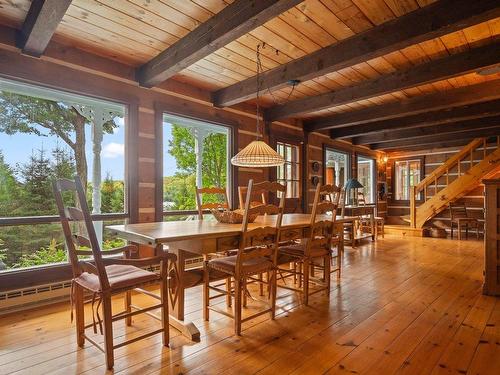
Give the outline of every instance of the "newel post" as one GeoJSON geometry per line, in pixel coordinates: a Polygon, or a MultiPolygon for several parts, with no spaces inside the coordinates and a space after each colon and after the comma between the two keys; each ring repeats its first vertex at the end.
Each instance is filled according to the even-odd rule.
{"type": "Polygon", "coordinates": [[[410,225],[412,228],[416,228],[416,186],[410,186],[410,225]]]}

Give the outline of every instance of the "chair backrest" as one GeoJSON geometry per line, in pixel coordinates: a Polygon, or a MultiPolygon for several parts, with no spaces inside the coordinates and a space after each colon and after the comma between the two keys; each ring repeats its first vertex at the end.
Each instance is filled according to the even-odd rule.
{"type": "MultiPolygon", "coordinates": [[[[255,199],[251,201],[251,207],[263,204],[266,205],[267,203],[266,191],[257,192],[253,191],[251,199],[255,199]],[[257,196],[260,200],[256,200],[257,196]]],[[[238,189],[239,207],[240,209],[244,209],[245,207],[248,188],[247,186],[239,186],[238,189]]]]}
{"type": "Polygon", "coordinates": [[[452,220],[459,218],[467,218],[467,212],[465,204],[461,204],[451,203],[449,205],[451,221],[452,220]]]}
{"type": "Polygon", "coordinates": [[[225,209],[229,209],[228,197],[226,189],[217,187],[211,187],[207,188],[196,188],[196,200],[199,220],[203,220],[203,211],[209,209],[217,209],[221,208],[225,209]],[[209,202],[203,203],[203,195],[209,195],[222,197],[222,202],[209,202]]]}
{"type": "Polygon", "coordinates": [[[316,188],[314,201],[311,215],[310,232],[310,236],[306,248],[306,255],[309,255],[313,249],[322,248],[326,248],[329,250],[332,246],[332,242],[335,235],[335,227],[337,211],[339,206],[339,202],[341,194],[341,189],[334,185],[324,185],[320,186],[319,183],[316,188]]]}
{"type": "Polygon", "coordinates": [[[237,274],[244,261],[255,258],[266,257],[273,262],[276,263],[277,252],[279,237],[283,215],[286,192],[286,186],[276,182],[271,182],[267,181],[253,184],[253,180],[250,180],[248,185],[247,192],[240,244],[237,259],[237,274]],[[278,206],[271,204],[263,204],[252,207],[251,202],[252,193],[266,193],[264,192],[282,193],[278,206]],[[271,224],[249,229],[249,217],[256,214],[261,215],[275,215],[274,224],[271,224]]]}
{"type": "MultiPolygon", "coordinates": [[[[74,181],[67,179],[61,179],[53,181],[53,188],[60,218],[68,251],[68,255],[71,265],[74,277],[77,277],[83,272],[78,257],[80,255],[89,255],[89,251],[80,251],[79,247],[86,247],[90,248],[95,266],[95,272],[98,276],[101,286],[101,290],[109,289],[109,283],[104,264],[103,265],[101,250],[92,221],[81,179],[75,175],[74,181]],[[66,192],[71,192],[75,197],[77,207],[66,206],[62,195],[66,192]],[[73,233],[71,222],[82,224],[87,236],[81,233],[73,233]]],[[[80,225],[73,227],[82,227],[80,225]]]]}
{"type": "Polygon", "coordinates": [[[364,193],[360,191],[358,191],[357,204],[362,206],[366,206],[366,201],[364,193]]]}

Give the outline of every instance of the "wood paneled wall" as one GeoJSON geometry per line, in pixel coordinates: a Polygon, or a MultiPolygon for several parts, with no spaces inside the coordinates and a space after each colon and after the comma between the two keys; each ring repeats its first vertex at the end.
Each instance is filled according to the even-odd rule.
{"type": "MultiPolygon", "coordinates": [[[[388,198],[388,224],[404,224],[399,216],[409,216],[409,202],[397,201],[393,200],[393,190],[392,181],[394,161],[400,159],[405,159],[411,157],[420,158],[424,161],[423,170],[425,177],[459,151],[463,147],[455,147],[451,148],[415,151],[404,153],[399,153],[391,156],[387,164],[387,183],[389,191],[388,198]]],[[[479,185],[469,192],[463,197],[457,200],[457,204],[465,203],[470,216],[477,218],[482,221],[484,218],[483,210],[484,204],[484,186],[479,185]]],[[[445,209],[430,221],[431,224],[446,228],[450,226],[450,219],[449,210],[445,209]]],[[[479,148],[473,155],[474,165],[482,159],[483,148],[479,148]]],[[[454,181],[459,175],[456,167],[450,171],[448,183],[454,181]]],[[[446,177],[444,176],[438,179],[438,191],[447,185],[446,177]]],[[[461,164],[462,174],[470,167],[470,161],[463,160],[461,164]]],[[[428,197],[432,197],[434,194],[433,186],[428,189],[428,197]]],[[[495,144],[488,144],[487,148],[495,148],[495,144]]]]}

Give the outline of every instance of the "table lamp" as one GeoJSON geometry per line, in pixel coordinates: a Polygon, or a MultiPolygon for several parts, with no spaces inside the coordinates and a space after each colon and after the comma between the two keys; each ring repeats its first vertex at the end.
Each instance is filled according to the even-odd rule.
{"type": "MultiPolygon", "coordinates": [[[[353,193],[355,193],[354,197],[357,197],[357,189],[359,188],[363,188],[363,186],[357,179],[351,178],[346,183],[344,188],[346,193],[345,195],[349,202],[350,190],[355,190],[355,192],[353,193]]],[[[357,205],[357,198],[353,198],[353,204],[352,202],[353,205],[355,200],[357,205]]]]}

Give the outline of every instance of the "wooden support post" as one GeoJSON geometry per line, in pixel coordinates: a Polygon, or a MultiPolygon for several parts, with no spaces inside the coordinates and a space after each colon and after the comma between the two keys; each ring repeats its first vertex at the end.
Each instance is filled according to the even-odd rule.
{"type": "Polygon", "coordinates": [[[412,228],[416,228],[416,186],[411,186],[410,189],[410,224],[412,228]]]}

